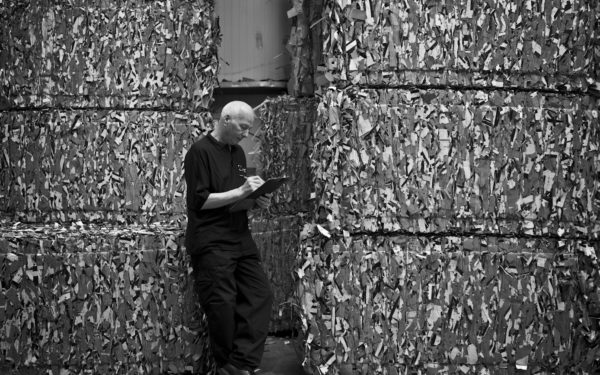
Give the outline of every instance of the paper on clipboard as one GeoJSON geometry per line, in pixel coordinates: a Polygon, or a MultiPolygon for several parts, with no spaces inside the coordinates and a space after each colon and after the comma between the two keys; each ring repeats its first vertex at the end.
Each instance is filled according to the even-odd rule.
{"type": "Polygon", "coordinates": [[[280,186],[288,180],[288,177],[281,177],[277,178],[273,178],[269,179],[263,184],[249,195],[243,199],[236,202],[228,209],[232,212],[251,209],[254,205],[255,200],[261,196],[272,192],[279,188],[280,186]]]}

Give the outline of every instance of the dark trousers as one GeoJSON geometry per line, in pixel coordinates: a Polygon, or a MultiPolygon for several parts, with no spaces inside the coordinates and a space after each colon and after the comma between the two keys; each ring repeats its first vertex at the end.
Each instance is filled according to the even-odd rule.
{"type": "Polygon", "coordinates": [[[263,270],[259,254],[254,250],[247,253],[235,251],[211,250],[202,255],[192,256],[192,261],[197,291],[207,318],[212,349],[217,365],[222,366],[228,362],[241,369],[256,369],[260,364],[268,331],[272,308],[273,296],[268,280],[263,270]]]}

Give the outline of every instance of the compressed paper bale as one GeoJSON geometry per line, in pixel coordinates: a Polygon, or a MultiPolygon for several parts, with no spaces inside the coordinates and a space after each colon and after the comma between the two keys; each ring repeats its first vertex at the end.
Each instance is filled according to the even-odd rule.
{"type": "Polygon", "coordinates": [[[0,333],[0,346],[12,363],[19,366],[67,366],[72,369],[95,371],[106,364],[114,371],[136,365],[147,369],[172,367],[181,373],[192,368],[205,373],[214,365],[208,356],[207,331],[193,292],[188,260],[182,245],[182,236],[178,226],[117,226],[76,224],[66,227],[59,225],[9,225],[3,221],[1,230],[4,245],[0,250],[2,273],[2,298],[6,301],[0,309],[4,328],[0,333]],[[149,246],[149,238],[158,242],[158,246],[149,246]],[[85,244],[98,244],[92,247],[85,244]]]}
{"type": "Polygon", "coordinates": [[[14,215],[15,219],[27,221],[70,221],[149,222],[170,217],[180,217],[185,211],[185,182],[183,176],[183,159],[186,151],[211,122],[209,113],[138,111],[100,111],[82,110],[70,111],[54,110],[50,111],[1,112],[0,117],[7,122],[11,136],[2,140],[2,147],[12,151],[3,157],[1,163],[4,176],[0,181],[5,192],[1,200],[6,203],[4,211],[14,215]]]}
{"type": "Polygon", "coordinates": [[[251,225],[252,233],[261,255],[262,263],[270,283],[274,296],[272,315],[269,331],[274,334],[295,331],[299,328],[297,322],[298,312],[293,303],[295,288],[295,280],[293,276],[293,269],[299,242],[298,220],[296,216],[282,216],[256,215],[252,217],[251,225]]]}
{"type": "Polygon", "coordinates": [[[587,354],[594,351],[594,339],[585,343],[580,338],[596,334],[600,328],[595,321],[584,327],[573,324],[577,319],[584,319],[593,306],[587,301],[575,275],[578,262],[583,264],[597,285],[600,275],[594,268],[600,249],[592,241],[488,237],[479,237],[479,242],[486,245],[477,251],[466,248],[476,239],[463,236],[362,236],[327,238],[314,235],[315,231],[308,231],[301,243],[300,272],[302,290],[315,295],[301,295],[307,342],[307,357],[314,365],[334,369],[345,363],[356,367],[367,366],[366,373],[380,373],[395,368],[424,370],[434,363],[447,372],[451,366],[481,365],[485,367],[512,366],[520,360],[528,361],[530,368],[571,368],[575,366],[582,371],[588,371],[595,365],[593,360],[582,362],[572,358],[590,358],[587,354]],[[498,240],[504,241],[509,249],[503,249],[498,240]],[[561,362],[553,362],[552,358],[561,358],[561,362]]]}
{"type": "Polygon", "coordinates": [[[1,79],[8,91],[3,91],[0,103],[3,107],[29,107],[34,106],[67,107],[76,106],[150,108],[156,107],[175,108],[208,108],[216,78],[217,64],[216,48],[219,38],[212,18],[213,4],[209,2],[171,1],[168,6],[160,1],[154,2],[132,1],[124,2],[99,0],[58,4],[47,4],[43,2],[13,2],[2,6],[2,25],[0,29],[0,38],[5,42],[0,65],[7,68],[1,79]]]}
{"type": "Polygon", "coordinates": [[[357,84],[420,84],[424,82],[435,84],[480,85],[490,87],[506,87],[510,86],[569,89],[588,87],[584,75],[595,70],[592,49],[594,45],[594,15],[598,8],[594,2],[580,2],[576,6],[556,0],[544,2],[544,8],[538,4],[503,1],[478,4],[468,1],[453,2],[442,6],[421,1],[404,2],[396,1],[362,0],[354,3],[329,1],[325,5],[322,23],[322,38],[323,66],[333,81],[347,81],[357,84]]]}
{"type": "Polygon", "coordinates": [[[337,231],[398,231],[437,232],[441,230],[463,230],[472,225],[481,230],[509,233],[515,231],[526,234],[555,233],[589,236],[593,235],[598,201],[592,197],[598,185],[592,170],[598,162],[597,130],[594,126],[594,112],[587,109],[587,98],[560,102],[558,107],[546,106],[544,102],[554,100],[554,95],[544,98],[534,107],[516,105],[525,97],[512,100],[510,105],[494,106],[476,103],[482,92],[447,93],[436,90],[438,104],[425,104],[422,95],[427,91],[391,90],[361,90],[357,92],[331,90],[321,99],[311,155],[311,173],[314,183],[313,193],[319,208],[312,216],[317,220],[327,220],[327,228],[337,231]]]}
{"type": "MultiPolygon", "coordinates": [[[[579,39],[570,29],[593,30],[594,3],[569,5],[556,1],[545,2],[544,10],[534,3],[455,4],[449,5],[371,1],[326,3],[322,22],[324,62],[317,70],[326,72],[318,85],[343,84],[346,90],[322,89],[310,158],[317,208],[310,213],[309,224],[320,223],[319,233],[335,240],[304,244],[296,272],[306,283],[299,285],[307,347],[306,357],[318,374],[349,369],[358,374],[418,372],[437,373],[483,373],[502,364],[509,373],[525,368],[534,372],[568,363],[591,369],[597,366],[592,359],[581,365],[579,358],[592,358],[595,339],[588,340],[582,354],[582,336],[596,335],[598,327],[573,330],[572,322],[595,310],[595,303],[578,304],[569,297],[578,294],[566,286],[575,283],[573,254],[593,269],[597,252],[580,243],[597,237],[596,179],[590,171],[598,162],[597,146],[587,147],[598,137],[595,130],[597,99],[585,95],[594,67],[592,33],[579,39]],[[384,242],[400,233],[415,237],[401,242],[411,256],[391,263],[384,242]],[[439,276],[448,264],[431,259],[432,253],[454,254],[459,268],[454,284],[439,276]],[[440,306],[449,306],[441,296],[450,297],[456,311],[451,332],[442,318],[437,318],[440,306]],[[389,332],[381,311],[403,315],[389,332]],[[535,301],[532,292],[546,287],[550,295],[535,301]],[[407,295],[386,291],[388,285],[402,285],[407,295]],[[355,316],[344,319],[349,301],[354,301],[355,316]],[[386,272],[404,277],[402,284],[394,284],[393,277],[384,278],[386,272]],[[339,335],[335,325],[338,320],[349,322],[339,335]],[[492,326],[494,314],[508,317],[492,326]],[[550,30],[562,35],[549,41],[550,30]],[[362,90],[374,84],[382,90],[362,90]],[[488,250],[501,255],[487,257],[488,250]],[[444,339],[436,345],[440,330],[444,339]],[[423,278],[423,271],[436,277],[423,278]],[[497,295],[505,297],[501,307],[497,295]]],[[[579,287],[587,302],[593,288],[579,287]]]]}
{"type": "Polygon", "coordinates": [[[301,99],[284,96],[268,99],[257,108],[257,114],[261,120],[261,124],[256,136],[261,141],[260,152],[261,167],[264,177],[274,177],[286,176],[290,179],[274,193],[270,210],[272,214],[289,215],[295,214],[299,211],[306,211],[310,209],[310,193],[309,146],[316,114],[316,101],[312,99],[301,99]]]}
{"type": "Polygon", "coordinates": [[[324,84],[326,80],[323,74],[315,71],[315,67],[319,65],[323,58],[320,43],[321,26],[323,6],[323,2],[315,0],[295,0],[292,7],[288,13],[288,18],[290,18],[292,25],[286,47],[290,55],[291,68],[288,83],[288,93],[296,97],[304,96],[313,94],[315,90],[315,84],[324,84]]]}

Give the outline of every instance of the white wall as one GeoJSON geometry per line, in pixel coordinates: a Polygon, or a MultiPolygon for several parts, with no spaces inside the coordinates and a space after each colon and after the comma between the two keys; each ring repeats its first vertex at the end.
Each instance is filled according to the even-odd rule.
{"type": "Polygon", "coordinates": [[[290,33],[291,25],[286,13],[291,7],[289,0],[215,0],[216,15],[220,18],[220,27],[222,35],[222,41],[218,51],[220,63],[219,80],[235,82],[244,80],[259,81],[263,80],[280,81],[285,81],[289,78],[290,59],[286,46],[290,33]]]}

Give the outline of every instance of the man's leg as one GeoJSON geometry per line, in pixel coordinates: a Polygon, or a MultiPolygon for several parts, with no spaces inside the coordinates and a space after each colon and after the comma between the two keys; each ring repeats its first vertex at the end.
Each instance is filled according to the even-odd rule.
{"type": "Polygon", "coordinates": [[[235,317],[236,323],[235,335],[233,341],[233,350],[230,356],[230,362],[240,369],[255,369],[260,365],[268,332],[272,309],[273,295],[269,282],[264,271],[258,253],[238,258],[237,267],[235,273],[238,291],[235,317]]]}
{"type": "Polygon", "coordinates": [[[191,257],[194,271],[196,290],[207,318],[212,350],[217,366],[220,367],[227,363],[233,347],[233,341],[235,326],[235,309],[237,289],[234,275],[236,266],[235,260],[231,259],[233,254],[217,250],[213,250],[201,255],[191,257]]]}

